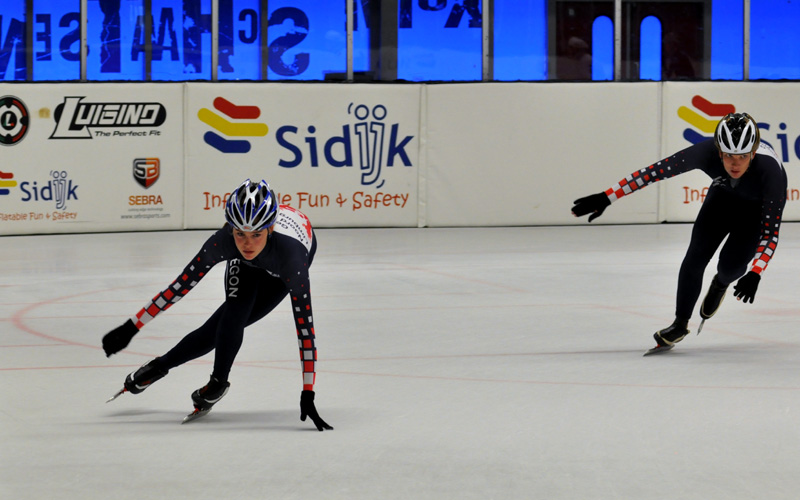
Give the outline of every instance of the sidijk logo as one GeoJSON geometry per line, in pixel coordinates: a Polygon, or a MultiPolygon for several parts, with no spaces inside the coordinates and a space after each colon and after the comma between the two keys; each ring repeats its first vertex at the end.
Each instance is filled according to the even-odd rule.
{"type": "Polygon", "coordinates": [[[19,98],[12,96],[4,96],[0,98],[0,144],[5,145],[14,145],[22,140],[26,134],[29,126],[29,113],[25,105],[19,98]]]}
{"type": "MultiPolygon", "coordinates": [[[[684,139],[693,144],[712,138],[719,120],[727,114],[736,112],[736,107],[732,104],[725,104],[713,103],[699,95],[695,95],[691,102],[694,109],[684,106],[679,107],[677,115],[693,128],[686,128],[683,133],[684,139]]],[[[781,121],[775,130],[770,122],[758,122],[761,141],[772,148],[780,158],[781,162],[785,164],[794,159],[800,159],[800,135],[795,136],[792,141],[792,135],[786,132],[787,124],[781,121]]],[[[760,116],[754,116],[757,120],[760,116]]]]}
{"type": "Polygon", "coordinates": [[[42,201],[54,201],[56,205],[56,210],[66,210],[68,200],[78,200],[77,189],[79,186],[73,183],[72,179],[68,179],[68,173],[65,171],[56,171],[49,172],[52,179],[45,184],[39,185],[37,181],[29,182],[27,181],[21,182],[19,186],[24,196],[21,201],[26,202],[33,201],[37,202],[42,201]]]}
{"type": "MultiPolygon", "coordinates": [[[[154,128],[160,127],[166,120],[166,109],[162,104],[153,102],[139,103],[120,103],[82,102],[85,97],[65,97],[63,102],[56,107],[54,113],[56,126],[49,139],[92,139],[92,130],[97,128],[95,135],[104,137],[113,135],[101,129],[141,128],[145,127],[154,128]]],[[[114,131],[113,136],[144,136],[147,132],[126,132],[114,131]]]]}
{"type": "Polygon", "coordinates": [[[138,158],[133,160],[133,176],[137,183],[146,189],[153,185],[160,177],[160,158],[138,158]]]}
{"type": "Polygon", "coordinates": [[[10,172],[4,172],[0,171],[0,195],[8,195],[11,193],[9,188],[16,187],[18,183],[14,180],[14,174],[10,172]]]}
{"type": "Polygon", "coordinates": [[[306,160],[311,167],[319,167],[321,158],[328,165],[339,168],[358,165],[361,185],[381,188],[386,180],[381,178],[384,167],[392,167],[400,163],[406,167],[413,167],[407,149],[414,136],[401,136],[399,123],[387,123],[388,109],[379,103],[371,108],[364,104],[349,103],[346,113],[354,118],[355,122],[342,125],[340,134],[317,136],[317,126],[309,125],[306,129],[306,134],[300,135],[298,127],[287,125],[281,126],[276,132],[276,142],[288,152],[289,156],[281,158],[278,164],[284,168],[294,168],[300,165],[306,160]]]}
{"type": "Polygon", "coordinates": [[[213,108],[220,113],[202,107],[198,112],[198,118],[203,122],[225,136],[224,137],[212,131],[207,131],[204,135],[204,141],[212,147],[223,153],[246,153],[250,151],[252,145],[249,141],[241,139],[229,139],[225,137],[254,137],[265,136],[268,132],[267,124],[251,121],[260,117],[260,109],[256,106],[243,106],[237,105],[221,97],[217,97],[213,103],[213,108]]]}
{"type": "Polygon", "coordinates": [[[735,112],[735,106],[731,104],[716,104],[711,102],[699,95],[695,95],[692,99],[692,104],[695,110],[682,105],[678,110],[678,116],[694,128],[688,128],[684,130],[683,135],[684,139],[693,144],[712,138],[717,125],[723,116],[735,112]],[[699,114],[695,109],[703,113],[704,115],[699,114]]]}

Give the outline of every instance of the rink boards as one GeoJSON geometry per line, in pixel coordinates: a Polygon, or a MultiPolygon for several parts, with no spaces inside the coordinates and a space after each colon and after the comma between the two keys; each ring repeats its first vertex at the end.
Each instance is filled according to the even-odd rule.
{"type": "MultiPolygon", "coordinates": [[[[285,203],[306,213],[317,227],[409,227],[585,224],[570,215],[572,200],[611,187],[627,175],[711,135],[715,123],[729,110],[750,112],[758,121],[763,139],[773,147],[787,170],[790,185],[785,220],[799,220],[800,191],[792,173],[800,160],[800,126],[792,121],[800,106],[790,97],[800,89],[797,83],[705,82],[628,83],[358,84],[291,83],[13,84],[0,90],[0,234],[19,234],[214,228],[222,224],[221,208],[229,192],[245,178],[266,179],[285,203]]],[[[597,223],[649,223],[693,220],[711,180],[701,173],[689,173],[645,189],[613,205],[597,223]]]]}

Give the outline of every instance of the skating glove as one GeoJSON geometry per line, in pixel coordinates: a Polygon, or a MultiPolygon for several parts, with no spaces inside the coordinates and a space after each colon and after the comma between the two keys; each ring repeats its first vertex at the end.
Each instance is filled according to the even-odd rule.
{"type": "Polygon", "coordinates": [[[604,192],[595,194],[575,200],[572,212],[574,215],[579,217],[591,213],[588,222],[591,222],[602,214],[604,211],[611,203],[604,192]]]}
{"type": "Polygon", "coordinates": [[[742,277],[734,287],[734,295],[738,300],[742,300],[746,303],[748,302],[753,303],[754,299],[760,280],[760,274],[750,271],[742,277]]]}
{"type": "Polygon", "coordinates": [[[319,431],[328,430],[333,430],[333,427],[326,423],[319,415],[315,407],[314,401],[315,391],[303,390],[301,394],[300,409],[301,407],[301,421],[305,421],[307,416],[309,416],[319,431]]]}
{"type": "Polygon", "coordinates": [[[108,357],[119,352],[125,348],[134,336],[139,331],[131,319],[128,319],[125,323],[106,334],[102,339],[103,348],[107,356],[108,357]]]}

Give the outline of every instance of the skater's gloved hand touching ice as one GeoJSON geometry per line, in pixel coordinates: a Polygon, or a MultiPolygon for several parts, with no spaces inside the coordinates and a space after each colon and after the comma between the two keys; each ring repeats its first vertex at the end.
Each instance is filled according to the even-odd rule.
{"type": "Polygon", "coordinates": [[[139,332],[132,320],[128,319],[125,323],[106,334],[102,339],[103,348],[108,358],[109,357],[124,349],[128,345],[135,334],[139,332]]]}
{"type": "Polygon", "coordinates": [[[742,277],[734,287],[734,295],[738,300],[742,300],[746,303],[748,302],[753,303],[754,299],[760,280],[760,274],[750,271],[742,277]]]}
{"type": "Polygon", "coordinates": [[[591,213],[588,222],[591,222],[602,214],[606,207],[610,206],[610,201],[604,192],[600,192],[586,197],[580,198],[574,201],[574,205],[572,209],[573,214],[578,217],[591,213]]]}
{"type": "Polygon", "coordinates": [[[315,392],[308,390],[303,390],[301,394],[300,409],[301,407],[301,421],[305,421],[307,416],[311,418],[312,421],[319,431],[328,430],[333,430],[333,427],[326,423],[319,415],[315,407],[314,400],[315,392]]]}

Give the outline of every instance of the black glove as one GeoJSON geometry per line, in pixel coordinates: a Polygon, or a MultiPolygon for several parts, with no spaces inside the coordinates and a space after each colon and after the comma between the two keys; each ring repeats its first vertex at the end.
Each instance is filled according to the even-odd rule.
{"type": "Polygon", "coordinates": [[[103,348],[107,356],[108,357],[119,352],[125,348],[134,336],[139,331],[131,319],[128,319],[125,323],[106,334],[102,339],[103,348]]]}
{"type": "Polygon", "coordinates": [[[742,300],[746,303],[748,302],[753,303],[754,299],[760,280],[760,274],[750,271],[742,277],[734,287],[734,295],[738,300],[742,300]]]}
{"type": "Polygon", "coordinates": [[[314,404],[314,398],[315,394],[314,391],[303,390],[301,394],[300,406],[301,410],[301,421],[305,421],[307,416],[309,416],[319,431],[328,430],[333,430],[333,427],[328,424],[323,420],[322,420],[317,411],[314,404]]]}
{"type": "Polygon", "coordinates": [[[599,193],[595,194],[575,200],[572,212],[574,215],[579,217],[590,213],[593,214],[589,217],[588,222],[591,222],[602,214],[604,211],[611,203],[604,191],[599,193]]]}

